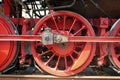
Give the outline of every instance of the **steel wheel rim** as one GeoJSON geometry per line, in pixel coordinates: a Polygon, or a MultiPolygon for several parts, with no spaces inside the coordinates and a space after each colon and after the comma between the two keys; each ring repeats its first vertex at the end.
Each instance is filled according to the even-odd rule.
{"type": "MultiPolygon", "coordinates": [[[[118,69],[120,69],[120,53],[119,48],[120,50],[120,43],[119,42],[117,43],[110,43],[108,48],[110,55],[110,57],[109,57],[112,64],[118,69]]],[[[120,37],[120,18],[119,20],[115,22],[110,31],[110,36],[113,36],[120,37]]]]}
{"type": "MultiPolygon", "coordinates": [[[[63,45],[61,44],[57,44],[52,45],[44,46],[49,50],[44,52],[42,53],[48,55],[47,54],[49,53],[50,57],[48,61],[46,62],[47,61],[42,61],[43,55],[40,59],[41,54],[37,54],[43,52],[36,52],[35,48],[34,48],[36,45],[37,44],[33,42],[31,46],[31,51],[36,62],[39,66],[40,67],[44,70],[51,74],[59,76],[66,76],[73,75],[80,72],[86,68],[91,61],[94,55],[95,49],[95,44],[93,43],[65,43],[63,44],[67,49],[67,51],[63,51],[59,48],[63,45]],[[84,53],[88,53],[87,54],[86,57],[87,57],[86,60],[85,60],[82,58],[79,59],[84,60],[84,62],[80,62],[82,63],[78,66],[81,68],[73,69],[72,70],[73,63],[74,63],[76,62],[79,57],[82,57],[84,56],[82,52],[83,52],[82,50],[81,48],[84,48],[89,51],[87,52],[85,52],[85,49],[84,51],[84,53]],[[52,61],[56,64],[54,65],[53,63],[53,66],[51,61],[51,65],[50,66],[50,62],[53,58],[53,60],[57,58],[57,62],[52,61]],[[71,59],[75,62],[72,63],[68,64],[67,59],[67,57],[70,61],[71,63],[72,61],[71,59]],[[59,66],[57,65],[62,65],[63,68],[63,66],[64,65],[64,70],[62,67],[62,69],[58,68],[59,66]],[[73,58],[75,58],[75,57],[74,53],[78,56],[78,58],[74,59],[73,58]],[[82,47],[80,48],[78,48],[77,49],[77,45],[79,45],[79,47],[82,47]],[[82,54],[82,55],[80,54],[81,52],[82,54]],[[68,47],[71,46],[73,47],[68,47]],[[64,62],[64,64],[63,64],[62,63],[64,62]],[[73,50],[74,52],[72,52],[73,50]],[[64,54],[62,53],[64,52],[64,54]],[[70,56],[71,58],[70,60],[70,58],[70,56]],[[49,67],[47,66],[49,65],[49,67]],[[90,47],[87,47],[88,46],[90,47]],[[51,49],[53,50],[50,50],[51,49]],[[58,51],[60,52],[57,52],[58,51]]],[[[59,23],[59,19],[57,23],[56,24],[55,19],[59,18],[61,18],[62,17],[62,22],[63,26],[62,28],[64,29],[61,29],[59,30],[61,34],[65,35],[69,35],[73,36],[77,35],[79,36],[80,32],[84,37],[84,33],[81,33],[81,30],[84,30],[84,28],[89,30],[91,31],[86,32],[87,36],[94,36],[94,32],[92,28],[86,19],[85,19],[81,16],[75,13],[66,11],[58,11],[60,12],[53,13],[47,16],[40,20],[33,31],[33,35],[36,35],[37,32],[39,35],[39,31],[42,25],[41,23],[43,23],[49,19],[52,18],[53,20],[54,26],[57,26],[58,24],[61,25],[61,23],[60,23],[59,23]],[[82,26],[82,27],[78,29],[79,28],[74,28],[75,32],[74,34],[74,30],[72,33],[72,28],[76,26],[73,26],[76,24],[80,26],[81,24],[77,23],[77,21],[79,22],[80,20],[83,24],[84,22],[85,27],[82,26]],[[71,18],[69,17],[74,17],[73,21],[72,22],[68,19],[68,23],[69,22],[71,22],[71,26],[69,27],[71,28],[67,27],[66,28],[64,27],[68,25],[64,25],[67,24],[67,19],[66,17],[71,18]],[[63,17],[61,15],[65,15],[63,17]],[[68,28],[70,29],[68,30],[67,30],[68,28]],[[60,17],[55,17],[58,16],[60,17]],[[87,25],[87,29],[86,27],[87,25]]],[[[52,32],[56,32],[58,31],[58,27],[56,27],[56,29],[52,32]]],[[[45,26],[46,26],[46,24],[42,24],[45,26]]],[[[43,46],[40,43],[41,47],[43,46]]],[[[54,27],[50,27],[52,28],[54,29],[54,27]]],[[[37,45],[39,43],[38,41],[37,45]]],[[[48,22],[50,22],[49,20],[48,22]]],[[[48,27],[48,24],[47,25],[48,27]]]]}
{"type": "MultiPolygon", "coordinates": [[[[13,63],[16,55],[17,46],[17,42],[9,42],[11,41],[6,42],[2,41],[4,42],[0,42],[0,43],[2,46],[0,48],[0,71],[4,71],[7,67],[11,65],[12,61],[13,63]]],[[[4,34],[6,35],[15,34],[13,35],[18,34],[17,30],[13,24],[6,16],[2,15],[0,15],[0,34],[1,34],[5,35],[4,34]]]]}

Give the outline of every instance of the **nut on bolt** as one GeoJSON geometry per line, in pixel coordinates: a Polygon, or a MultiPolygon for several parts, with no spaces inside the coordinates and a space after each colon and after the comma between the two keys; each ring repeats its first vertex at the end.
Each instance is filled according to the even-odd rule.
{"type": "Polygon", "coordinates": [[[50,40],[49,35],[46,35],[45,37],[45,41],[49,41],[50,40]]]}

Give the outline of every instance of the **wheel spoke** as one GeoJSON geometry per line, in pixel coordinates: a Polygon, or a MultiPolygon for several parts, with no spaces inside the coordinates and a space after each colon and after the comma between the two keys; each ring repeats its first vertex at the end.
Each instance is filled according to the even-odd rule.
{"type": "Polygon", "coordinates": [[[74,19],[74,20],[70,28],[68,33],[70,33],[70,32],[73,28],[77,20],[78,19],[74,19]]]}
{"type": "Polygon", "coordinates": [[[65,26],[66,28],[65,24],[66,26],[66,20],[67,16],[64,15],[63,20],[63,31],[65,31],[65,26]]]}
{"type": "Polygon", "coordinates": [[[55,55],[54,53],[49,59],[46,63],[45,61],[45,65],[49,65],[48,64],[52,59],[55,55]]]}
{"type": "Polygon", "coordinates": [[[51,51],[52,50],[48,50],[48,51],[43,52],[43,50],[41,56],[46,54],[47,53],[51,51]]]}
{"type": "Polygon", "coordinates": [[[82,26],[78,31],[73,34],[75,36],[76,35],[86,27],[84,26],[82,26]]]}
{"type": "Polygon", "coordinates": [[[120,56],[120,54],[115,55],[117,56],[118,59],[120,56]]]}
{"type": "Polygon", "coordinates": [[[41,57],[41,53],[40,55],[38,52],[36,53],[38,57],[41,57]]]}
{"type": "Polygon", "coordinates": [[[76,51],[74,49],[74,51],[79,57],[80,54],[76,51]]]}
{"type": "Polygon", "coordinates": [[[52,18],[53,20],[57,31],[59,31],[59,29],[56,21],[55,20],[54,16],[52,14],[52,18]]]}
{"type": "Polygon", "coordinates": [[[86,34],[87,33],[85,36],[89,36],[87,35],[91,33],[87,30],[86,34]]]}
{"type": "Polygon", "coordinates": [[[69,55],[74,63],[75,60],[71,54],[69,55]]]}
{"type": "Polygon", "coordinates": [[[68,69],[67,63],[66,56],[64,56],[65,64],[65,68],[68,69]]]}
{"type": "Polygon", "coordinates": [[[47,26],[47,24],[45,22],[43,25],[44,27],[42,28],[46,28],[47,26]]]}
{"type": "Polygon", "coordinates": [[[59,55],[58,58],[55,68],[55,70],[58,70],[58,66],[60,65],[58,65],[61,57],[59,55]]]}

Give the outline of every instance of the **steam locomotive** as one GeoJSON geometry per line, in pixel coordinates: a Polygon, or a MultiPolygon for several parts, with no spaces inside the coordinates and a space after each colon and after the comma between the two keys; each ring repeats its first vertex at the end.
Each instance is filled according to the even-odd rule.
{"type": "Polygon", "coordinates": [[[89,66],[101,67],[105,68],[108,67],[119,75],[120,69],[120,40],[119,35],[120,31],[120,10],[119,12],[120,6],[120,0],[4,0],[0,2],[0,60],[0,73],[4,74],[12,69],[20,68],[21,66],[34,67],[41,71],[46,72],[53,75],[60,76],[68,76],[75,75],[84,71],[89,66]]]}

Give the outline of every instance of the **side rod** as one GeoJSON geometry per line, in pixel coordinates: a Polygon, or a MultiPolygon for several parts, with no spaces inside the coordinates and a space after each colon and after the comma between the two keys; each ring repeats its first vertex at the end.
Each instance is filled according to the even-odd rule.
{"type": "MultiPolygon", "coordinates": [[[[65,36],[68,38],[67,42],[120,42],[120,37],[106,36],[102,37],[104,36],[98,36],[100,37],[96,36],[98,37],[94,36],[65,36]]],[[[41,41],[42,43],[42,36],[40,35],[0,35],[0,41],[41,41]]]]}
{"type": "Polygon", "coordinates": [[[39,35],[0,35],[0,41],[42,41],[42,37],[39,35]]]}
{"type": "Polygon", "coordinates": [[[94,36],[79,36],[71,37],[72,36],[68,37],[68,42],[120,42],[120,37],[106,36],[102,37],[104,36],[98,36],[100,37],[96,36],[98,37],[94,36]]]}

